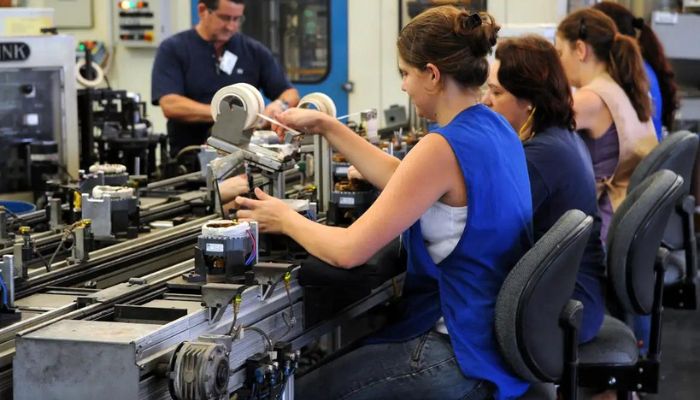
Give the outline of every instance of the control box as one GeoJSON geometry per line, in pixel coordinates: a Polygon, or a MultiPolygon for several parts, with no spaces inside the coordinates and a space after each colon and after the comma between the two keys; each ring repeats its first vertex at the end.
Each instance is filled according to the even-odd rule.
{"type": "Polygon", "coordinates": [[[116,2],[116,10],[112,14],[114,19],[115,43],[119,43],[127,47],[156,47],[166,38],[174,33],[174,3],[170,0],[153,0],[145,1],[124,0],[116,2]]]}

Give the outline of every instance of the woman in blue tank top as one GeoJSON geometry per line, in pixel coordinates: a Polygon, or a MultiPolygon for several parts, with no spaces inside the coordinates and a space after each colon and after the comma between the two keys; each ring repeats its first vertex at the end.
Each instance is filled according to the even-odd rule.
{"type": "Polygon", "coordinates": [[[371,208],[348,228],[329,227],[306,220],[278,200],[256,189],[257,200],[237,198],[239,218],[257,220],[262,231],[283,233],[290,236],[313,255],[341,269],[363,264],[377,251],[403,232],[409,256],[404,291],[405,311],[398,322],[386,328],[365,345],[298,379],[295,395],[304,399],[491,399],[515,399],[526,391],[529,384],[512,373],[498,352],[494,331],[494,309],[498,292],[508,272],[531,245],[531,197],[524,152],[515,132],[504,118],[477,102],[488,73],[487,55],[495,43],[498,27],[489,14],[473,14],[447,5],[426,10],[403,28],[398,39],[399,67],[403,80],[402,89],[411,97],[419,115],[435,121],[440,127],[424,137],[401,162],[375,147],[336,120],[315,111],[291,109],[279,116],[280,122],[309,133],[322,134],[371,183],[383,191],[371,208]],[[459,215],[469,212],[448,250],[438,257],[429,250],[440,239],[421,227],[431,223],[421,218],[428,210],[440,208],[459,215]]]}

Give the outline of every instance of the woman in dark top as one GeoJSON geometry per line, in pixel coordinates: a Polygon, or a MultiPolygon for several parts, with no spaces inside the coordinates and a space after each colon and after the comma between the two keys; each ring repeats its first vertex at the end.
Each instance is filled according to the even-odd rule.
{"type": "Polygon", "coordinates": [[[578,135],[573,132],[575,127],[572,94],[554,46],[542,37],[531,35],[499,42],[488,80],[488,91],[484,103],[504,116],[518,134],[524,146],[531,185],[534,235],[537,241],[567,210],[578,209],[595,217],[594,229],[590,237],[581,264],[573,297],[584,304],[584,316],[579,338],[582,343],[594,339],[602,323],[604,312],[603,284],[604,276],[604,254],[600,237],[600,220],[598,216],[595,183],[590,157],[586,147],[578,135]]]}

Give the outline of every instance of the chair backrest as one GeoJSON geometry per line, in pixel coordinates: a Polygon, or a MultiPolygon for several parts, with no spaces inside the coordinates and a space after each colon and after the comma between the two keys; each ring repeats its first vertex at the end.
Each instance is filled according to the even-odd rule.
{"type": "Polygon", "coordinates": [[[654,299],[654,288],[655,274],[654,265],[665,227],[676,203],[683,193],[683,178],[673,172],[664,169],[653,174],[645,179],[631,191],[613,215],[607,239],[607,264],[608,278],[612,285],[619,304],[627,311],[645,315],[651,312],[654,299]]]}
{"type": "Polygon", "coordinates": [[[559,322],[562,312],[572,295],[581,258],[591,231],[593,219],[578,210],[570,210],[561,217],[519,261],[507,277],[500,290],[495,309],[495,324],[497,340],[502,354],[515,372],[524,379],[533,382],[557,382],[564,372],[565,348],[564,332],[559,322]]]}
{"type": "MultiPolygon", "coordinates": [[[[682,194],[685,196],[689,195],[693,171],[700,141],[698,135],[687,131],[679,131],[668,136],[641,161],[630,178],[628,194],[638,186],[643,180],[659,170],[666,169],[674,172],[682,177],[684,181],[682,194]]],[[[668,225],[662,240],[669,249],[681,249],[686,241],[683,235],[683,216],[674,211],[670,216],[668,225]]]]}

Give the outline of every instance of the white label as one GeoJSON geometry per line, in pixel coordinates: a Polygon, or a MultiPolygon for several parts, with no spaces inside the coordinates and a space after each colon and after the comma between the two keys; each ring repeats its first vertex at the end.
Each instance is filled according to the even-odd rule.
{"type": "Polygon", "coordinates": [[[238,56],[227,50],[226,50],[220,59],[219,68],[228,75],[231,75],[236,64],[238,59],[238,56]]]}
{"type": "Polygon", "coordinates": [[[371,139],[377,137],[378,135],[378,119],[374,118],[367,120],[366,128],[367,130],[367,137],[371,139]]]}
{"type": "Polygon", "coordinates": [[[340,197],[339,200],[339,204],[342,205],[354,205],[355,203],[355,201],[353,197],[340,197]]]}
{"type": "Polygon", "coordinates": [[[347,175],[348,171],[348,167],[337,167],[336,170],[336,175],[347,175]]]}
{"type": "Polygon", "coordinates": [[[206,246],[206,251],[209,252],[223,252],[224,250],[224,245],[220,243],[207,243],[206,246]]]}

